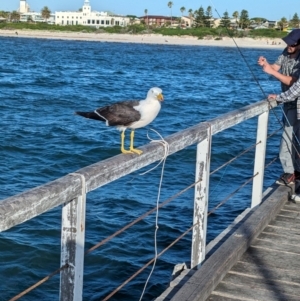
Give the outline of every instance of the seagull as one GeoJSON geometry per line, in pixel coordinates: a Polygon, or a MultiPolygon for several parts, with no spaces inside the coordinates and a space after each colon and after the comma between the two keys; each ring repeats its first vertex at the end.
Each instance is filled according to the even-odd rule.
{"type": "Polygon", "coordinates": [[[102,107],[90,112],[75,112],[75,114],[88,118],[106,122],[106,126],[113,126],[121,131],[121,152],[125,154],[131,154],[135,153],[139,155],[142,154],[142,151],[134,148],[134,130],[140,128],[144,127],[152,122],[158,114],[161,108],[161,103],[164,99],[161,88],[153,87],[148,91],[146,99],[142,100],[132,100],[117,102],[113,104],[102,107]],[[131,129],[130,147],[128,151],[124,148],[125,132],[127,128],[131,129]]]}

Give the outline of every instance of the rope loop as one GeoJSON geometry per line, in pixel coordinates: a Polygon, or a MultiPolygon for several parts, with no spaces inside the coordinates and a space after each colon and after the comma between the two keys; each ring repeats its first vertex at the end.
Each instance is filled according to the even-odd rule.
{"type": "Polygon", "coordinates": [[[160,140],[156,140],[149,137],[149,132],[147,132],[147,137],[150,141],[150,143],[160,143],[164,148],[164,155],[157,165],[143,173],[139,174],[140,175],[144,175],[151,171],[155,169],[164,161],[165,161],[169,153],[169,145],[167,141],[155,130],[153,129],[149,129],[151,130],[157,134],[161,139],[160,140]]]}

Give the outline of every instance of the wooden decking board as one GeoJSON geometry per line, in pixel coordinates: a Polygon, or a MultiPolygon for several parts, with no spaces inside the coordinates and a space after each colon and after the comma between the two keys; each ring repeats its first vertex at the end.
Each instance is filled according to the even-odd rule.
{"type": "Polygon", "coordinates": [[[292,231],[297,231],[295,232],[299,231],[299,229],[300,225],[298,225],[295,223],[291,223],[291,221],[274,220],[272,220],[269,224],[269,226],[279,227],[291,230],[292,231]]]}
{"type": "Polygon", "coordinates": [[[294,237],[299,239],[300,233],[300,229],[295,229],[292,231],[289,229],[284,228],[280,227],[272,226],[268,225],[263,231],[262,233],[268,233],[276,235],[281,235],[286,236],[286,235],[294,237]]]}
{"type": "Polygon", "coordinates": [[[243,255],[240,260],[245,262],[249,262],[253,264],[256,264],[260,266],[267,266],[271,268],[274,267],[284,269],[288,269],[294,271],[300,271],[300,255],[293,253],[282,252],[274,250],[269,250],[267,253],[265,250],[257,248],[250,247],[243,255]]]}
{"type": "Polygon", "coordinates": [[[223,296],[224,295],[219,295],[215,293],[214,293],[206,300],[209,301],[254,301],[253,299],[243,298],[241,300],[241,297],[236,298],[223,296]]]}
{"type": "Polygon", "coordinates": [[[267,239],[262,239],[260,238],[255,240],[255,241],[252,245],[253,247],[273,250],[284,252],[299,254],[300,256],[300,241],[296,241],[292,239],[285,239],[284,237],[280,236],[274,237],[273,235],[273,241],[271,238],[267,239]]]}
{"type": "MultiPolygon", "coordinates": [[[[221,283],[226,284],[230,283],[230,284],[249,287],[253,289],[265,290],[269,290],[278,294],[283,293],[287,295],[295,295],[295,292],[299,291],[300,286],[295,283],[290,283],[279,281],[273,278],[269,278],[269,273],[268,273],[262,277],[251,277],[246,275],[242,275],[229,272],[224,278],[221,283]]],[[[218,287],[214,290],[218,292],[218,287]]]]}
{"type": "Polygon", "coordinates": [[[294,203],[290,201],[289,201],[284,205],[283,209],[289,210],[293,209],[292,210],[300,212],[300,208],[299,204],[294,203]]]}
{"type": "Polygon", "coordinates": [[[273,241],[277,239],[281,239],[283,240],[287,238],[288,236],[288,238],[285,243],[289,244],[291,243],[295,245],[298,245],[299,243],[300,235],[288,233],[286,234],[271,232],[267,232],[263,231],[259,236],[257,239],[264,240],[269,240],[273,241]]]}
{"type": "Polygon", "coordinates": [[[232,268],[230,272],[231,273],[235,273],[241,275],[249,275],[247,276],[252,277],[261,278],[266,277],[269,279],[276,279],[282,282],[293,283],[300,286],[300,275],[299,271],[293,271],[286,269],[282,269],[273,267],[271,270],[267,267],[263,266],[258,266],[258,265],[247,262],[238,261],[232,268]]]}
{"type": "Polygon", "coordinates": [[[294,218],[298,218],[299,220],[300,216],[300,212],[298,212],[294,210],[281,210],[278,215],[279,216],[284,216],[294,218]]]}
{"type": "MultiPolygon", "coordinates": [[[[239,300],[244,300],[267,301],[299,301],[300,299],[299,295],[288,294],[279,290],[275,291],[263,289],[258,288],[252,285],[238,285],[231,283],[225,283],[222,281],[217,287],[217,289],[212,293],[211,297],[215,295],[223,296],[231,298],[239,298],[239,300]]],[[[214,299],[206,299],[210,300],[214,301],[214,299]]]]}
{"type": "Polygon", "coordinates": [[[296,218],[281,215],[277,215],[275,219],[275,221],[287,223],[291,223],[295,225],[296,227],[298,226],[299,228],[300,224],[300,218],[294,217],[296,218]]]}

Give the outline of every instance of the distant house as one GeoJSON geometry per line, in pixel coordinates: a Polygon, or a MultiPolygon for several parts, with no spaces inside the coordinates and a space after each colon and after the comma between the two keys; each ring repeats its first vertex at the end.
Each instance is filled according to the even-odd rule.
{"type": "Polygon", "coordinates": [[[175,22],[175,20],[177,25],[178,23],[175,19],[177,18],[172,17],[174,18],[164,16],[154,15],[146,15],[141,17],[140,16],[140,20],[144,22],[147,25],[153,25],[162,26],[167,24],[165,23],[170,23],[174,24],[175,22]]]}
{"type": "Polygon", "coordinates": [[[60,25],[76,25],[93,26],[97,28],[100,27],[105,27],[120,26],[124,27],[130,24],[130,18],[125,16],[118,15],[114,15],[108,12],[102,12],[92,11],[91,6],[89,0],[84,0],[84,5],[80,11],[67,11],[55,12],[55,24],[60,25]]]}
{"type": "Polygon", "coordinates": [[[53,13],[51,13],[49,18],[46,21],[46,19],[42,17],[41,13],[37,12],[28,12],[20,14],[20,22],[35,22],[33,23],[45,22],[49,24],[55,24],[55,14],[53,13]]]}
{"type": "MultiPolygon", "coordinates": [[[[214,28],[218,28],[220,26],[222,19],[223,18],[212,18],[210,21],[211,27],[214,28]]],[[[238,27],[238,23],[237,23],[236,19],[229,19],[230,23],[229,22],[229,27],[227,28],[232,29],[236,29],[238,27]]]]}
{"type": "Polygon", "coordinates": [[[279,26],[278,25],[278,21],[271,21],[269,20],[265,22],[268,24],[268,28],[278,28],[279,26]]]}
{"type": "Polygon", "coordinates": [[[182,27],[189,28],[193,27],[194,22],[194,18],[189,16],[182,16],[181,18],[182,22],[181,20],[182,27]]]}

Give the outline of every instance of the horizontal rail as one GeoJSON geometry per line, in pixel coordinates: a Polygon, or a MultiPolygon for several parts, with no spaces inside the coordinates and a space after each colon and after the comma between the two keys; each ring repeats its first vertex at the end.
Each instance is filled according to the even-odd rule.
{"type": "MultiPolygon", "coordinates": [[[[85,176],[86,186],[86,192],[96,189],[121,177],[131,173],[161,159],[164,155],[164,147],[158,143],[151,143],[142,147],[143,154],[139,156],[133,155],[125,155],[121,154],[78,170],[75,173],[79,175],[70,174],[48,183],[22,193],[8,198],[0,202],[0,232],[33,218],[55,207],[74,199],[82,193],[82,184],[81,175],[85,176]]],[[[210,127],[212,134],[215,134],[269,110],[269,105],[276,106],[276,101],[269,102],[264,100],[212,119],[166,137],[165,140],[169,145],[169,155],[177,152],[189,146],[200,142],[207,137],[207,128],[210,127]]]]}

